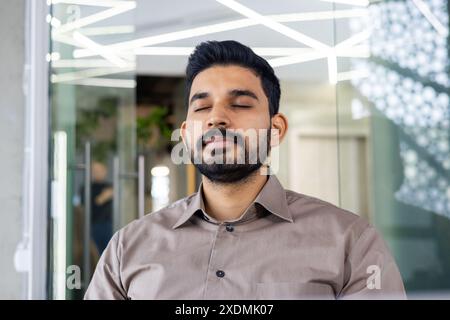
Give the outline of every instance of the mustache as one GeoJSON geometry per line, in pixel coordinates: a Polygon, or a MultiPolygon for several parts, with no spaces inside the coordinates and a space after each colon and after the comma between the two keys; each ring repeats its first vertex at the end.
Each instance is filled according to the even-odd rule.
{"type": "Polygon", "coordinates": [[[236,144],[243,146],[244,144],[244,137],[239,133],[232,130],[231,131],[224,128],[213,128],[215,129],[211,129],[202,135],[197,141],[196,145],[198,149],[202,148],[214,137],[219,137],[225,139],[230,139],[236,144]]]}

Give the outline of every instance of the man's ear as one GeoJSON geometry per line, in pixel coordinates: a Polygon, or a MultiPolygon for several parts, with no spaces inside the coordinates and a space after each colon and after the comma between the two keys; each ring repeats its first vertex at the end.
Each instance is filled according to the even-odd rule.
{"type": "Polygon", "coordinates": [[[272,147],[276,146],[282,141],[286,134],[288,129],[288,122],[287,118],[284,114],[280,113],[277,113],[272,117],[271,122],[272,122],[271,129],[275,129],[271,131],[271,145],[272,147]]]}
{"type": "Polygon", "coordinates": [[[186,131],[187,124],[186,121],[183,121],[180,127],[180,131],[182,140],[185,146],[187,146],[187,142],[186,131]]]}

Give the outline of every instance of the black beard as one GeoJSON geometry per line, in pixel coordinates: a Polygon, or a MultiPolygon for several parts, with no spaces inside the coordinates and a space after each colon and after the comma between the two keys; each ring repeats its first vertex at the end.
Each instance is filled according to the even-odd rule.
{"type": "MultiPolygon", "coordinates": [[[[213,182],[221,184],[229,184],[241,182],[246,180],[261,167],[266,159],[268,154],[265,155],[263,159],[259,159],[259,152],[255,163],[250,163],[248,153],[244,146],[241,147],[245,150],[245,159],[244,163],[227,163],[219,164],[215,163],[209,164],[203,162],[199,163],[195,163],[193,154],[191,151],[191,158],[192,162],[202,175],[203,175],[213,182]]],[[[200,153],[203,154],[203,138],[200,138],[196,145],[200,153]]],[[[267,148],[266,146],[267,153],[270,152],[270,130],[269,128],[267,138],[267,148]]],[[[226,130],[221,128],[219,129],[224,137],[226,136],[226,130]]],[[[227,151],[224,149],[223,154],[227,151]]]]}
{"type": "Polygon", "coordinates": [[[262,164],[259,160],[256,164],[195,164],[196,167],[200,172],[203,175],[213,182],[224,184],[227,184],[241,182],[247,179],[248,177],[262,166],[262,164]]]}

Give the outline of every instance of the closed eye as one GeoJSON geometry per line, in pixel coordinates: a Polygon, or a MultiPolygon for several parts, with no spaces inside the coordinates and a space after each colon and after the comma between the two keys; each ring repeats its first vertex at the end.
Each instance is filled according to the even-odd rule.
{"type": "Polygon", "coordinates": [[[212,108],[209,106],[205,107],[201,107],[194,110],[194,112],[196,112],[206,110],[212,108]]]}
{"type": "Polygon", "coordinates": [[[234,104],[231,106],[238,108],[250,108],[253,106],[246,105],[242,105],[234,104]]]}

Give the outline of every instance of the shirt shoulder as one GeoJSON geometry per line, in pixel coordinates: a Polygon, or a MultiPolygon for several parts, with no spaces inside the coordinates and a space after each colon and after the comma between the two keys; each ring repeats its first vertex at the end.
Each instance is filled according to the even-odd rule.
{"type": "Polygon", "coordinates": [[[145,216],[131,222],[118,231],[118,240],[120,244],[124,242],[131,244],[137,242],[141,243],[144,238],[146,239],[154,237],[157,234],[161,234],[164,232],[172,232],[172,227],[177,221],[182,213],[186,211],[191,199],[197,194],[195,193],[184,198],[180,199],[165,207],[145,215],[145,216]]]}
{"type": "Polygon", "coordinates": [[[356,241],[363,233],[367,229],[372,227],[366,218],[362,217],[357,214],[344,209],[340,208],[333,204],[317,198],[289,190],[286,190],[286,198],[288,206],[295,223],[312,225],[312,230],[316,228],[331,234],[345,235],[349,238],[350,242],[356,241]]]}

